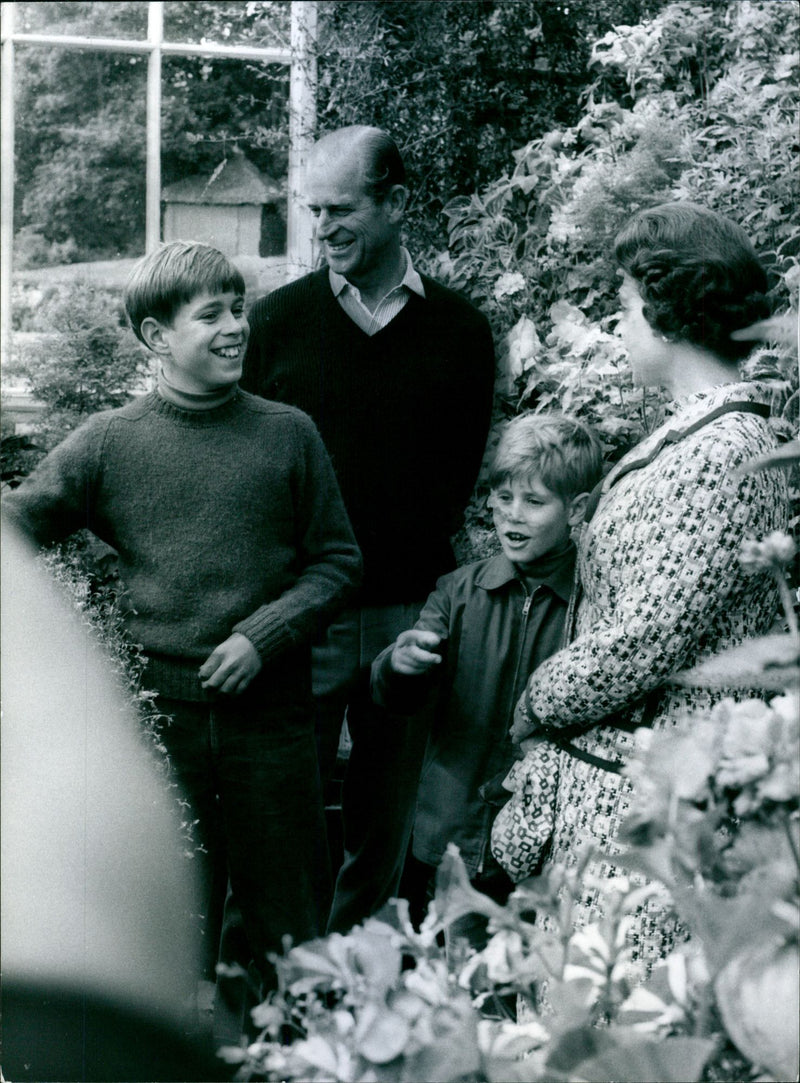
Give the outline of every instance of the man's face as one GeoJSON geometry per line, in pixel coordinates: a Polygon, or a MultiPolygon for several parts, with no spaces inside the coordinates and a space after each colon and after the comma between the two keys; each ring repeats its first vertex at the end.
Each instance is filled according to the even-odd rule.
{"type": "Polygon", "coordinates": [[[315,235],[329,266],[361,290],[377,284],[397,268],[404,197],[400,202],[390,193],[383,202],[376,203],[365,189],[363,167],[358,156],[333,155],[319,150],[310,158],[306,179],[307,202],[315,220],[315,235]]]}

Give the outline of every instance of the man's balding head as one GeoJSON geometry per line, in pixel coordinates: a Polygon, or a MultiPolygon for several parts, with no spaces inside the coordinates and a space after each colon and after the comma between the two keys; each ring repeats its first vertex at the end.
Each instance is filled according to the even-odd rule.
{"type": "Polygon", "coordinates": [[[323,161],[327,167],[337,164],[358,162],[363,180],[364,189],[375,202],[381,203],[395,186],[405,186],[406,176],[403,160],[396,143],[388,133],[379,128],[365,125],[352,125],[327,133],[321,137],[311,150],[309,160],[309,169],[318,167],[323,161]]]}

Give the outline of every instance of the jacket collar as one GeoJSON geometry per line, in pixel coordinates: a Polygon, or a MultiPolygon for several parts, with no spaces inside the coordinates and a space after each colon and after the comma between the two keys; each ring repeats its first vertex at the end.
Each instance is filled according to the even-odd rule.
{"type": "Polygon", "coordinates": [[[567,603],[570,598],[573,586],[575,547],[571,541],[560,559],[554,563],[549,573],[540,578],[523,576],[517,567],[501,552],[488,559],[476,577],[475,584],[488,591],[501,589],[513,581],[525,581],[529,587],[546,586],[567,603]]]}

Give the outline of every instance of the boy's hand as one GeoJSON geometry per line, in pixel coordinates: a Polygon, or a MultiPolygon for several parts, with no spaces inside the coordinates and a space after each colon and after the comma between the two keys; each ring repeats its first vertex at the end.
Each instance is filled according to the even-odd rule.
{"type": "Polygon", "coordinates": [[[419,629],[410,629],[399,634],[392,651],[391,658],[392,669],[398,673],[411,676],[423,674],[442,662],[442,655],[436,651],[444,639],[436,633],[419,629]]]}
{"type": "Polygon", "coordinates": [[[233,633],[230,637],[217,647],[200,667],[199,674],[203,688],[213,689],[233,695],[243,692],[262,667],[261,658],[249,639],[239,633],[233,633]]]}

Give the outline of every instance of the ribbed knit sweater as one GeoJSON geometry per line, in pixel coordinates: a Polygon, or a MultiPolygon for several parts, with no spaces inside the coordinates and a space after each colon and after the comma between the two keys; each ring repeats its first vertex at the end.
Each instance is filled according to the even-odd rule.
{"type": "Polygon", "coordinates": [[[360,558],[325,448],[311,420],[298,410],[238,391],[232,400],[210,411],[189,411],[164,401],[155,391],[122,408],[94,415],[45,458],[39,468],[3,503],[25,532],[40,544],[53,543],[84,527],[118,551],[127,629],[153,660],[146,679],[160,691],[183,698],[202,698],[196,669],[212,650],[236,631],[253,642],[266,667],[294,646],[307,645],[347,599],[359,580],[360,558]]]}
{"type": "Polygon", "coordinates": [[[478,474],[490,422],[494,376],[494,357],[490,328],[484,316],[459,295],[422,275],[426,298],[412,294],[401,312],[383,329],[369,337],[344,313],[330,289],[327,269],[321,269],[256,301],[250,313],[251,331],[242,386],[258,394],[299,407],[315,420],[330,455],[364,560],[363,602],[377,604],[424,599],[439,576],[455,567],[449,538],[458,528],[478,474]]]}

